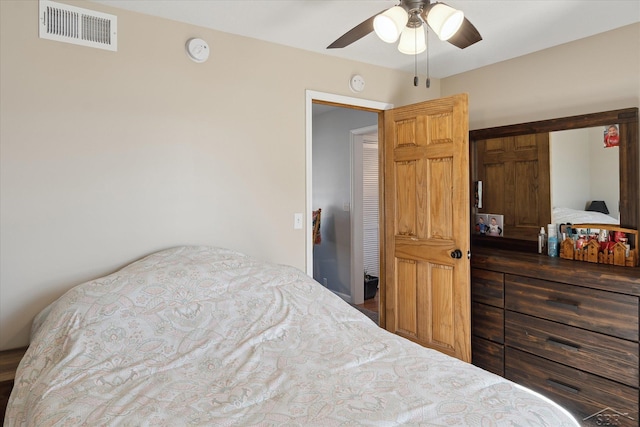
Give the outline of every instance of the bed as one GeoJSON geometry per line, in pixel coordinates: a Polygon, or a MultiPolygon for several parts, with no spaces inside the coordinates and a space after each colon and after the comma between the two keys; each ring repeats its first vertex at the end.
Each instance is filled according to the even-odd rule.
{"type": "Polygon", "coordinates": [[[579,210],[563,207],[554,207],[552,211],[552,224],[608,224],[615,225],[619,224],[619,220],[609,215],[599,212],[593,211],[579,210]]]}
{"type": "Polygon", "coordinates": [[[545,397],[498,376],[385,331],[360,312],[295,268],[263,262],[232,250],[195,246],[184,246],[156,252],[112,274],[72,288],[34,318],[30,347],[19,365],[6,416],[5,426],[150,426],[154,425],[252,426],[461,425],[480,426],[506,425],[563,427],[578,425],[568,412],[545,397]]]}

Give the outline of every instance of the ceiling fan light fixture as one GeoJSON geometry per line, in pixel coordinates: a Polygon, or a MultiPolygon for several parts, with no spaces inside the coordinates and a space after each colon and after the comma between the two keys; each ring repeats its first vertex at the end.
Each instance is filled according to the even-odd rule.
{"type": "Polygon", "coordinates": [[[400,41],[398,45],[398,50],[404,54],[413,55],[421,53],[426,50],[426,43],[424,27],[422,25],[415,27],[410,27],[408,26],[403,29],[400,37],[400,41]]]}
{"type": "Polygon", "coordinates": [[[464,20],[464,13],[461,11],[453,8],[442,3],[435,3],[429,10],[427,17],[427,23],[434,31],[442,41],[448,41],[459,30],[464,20]]]}
{"type": "Polygon", "coordinates": [[[408,21],[408,14],[404,8],[400,6],[395,6],[380,14],[375,17],[373,23],[374,31],[380,39],[388,43],[393,43],[397,40],[406,24],[408,21]]]}

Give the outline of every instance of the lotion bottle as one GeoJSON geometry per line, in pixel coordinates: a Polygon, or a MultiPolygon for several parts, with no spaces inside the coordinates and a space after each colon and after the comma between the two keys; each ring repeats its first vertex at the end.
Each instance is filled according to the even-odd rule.
{"type": "Polygon", "coordinates": [[[546,236],[544,227],[541,227],[538,237],[538,253],[542,255],[545,251],[546,241],[546,236]]]}
{"type": "Polygon", "coordinates": [[[548,224],[548,256],[553,257],[558,257],[559,251],[558,252],[559,247],[556,229],[554,224],[548,224]]]}

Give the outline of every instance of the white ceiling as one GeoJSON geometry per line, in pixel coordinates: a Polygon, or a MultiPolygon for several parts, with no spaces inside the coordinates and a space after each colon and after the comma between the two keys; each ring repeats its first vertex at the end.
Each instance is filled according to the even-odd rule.
{"type": "MultiPolygon", "coordinates": [[[[398,53],[396,46],[382,42],[373,33],[345,48],[328,50],[326,46],[359,23],[398,3],[389,0],[128,0],[89,0],[97,3],[192,24],[213,29],[325,54],[410,72],[414,71],[414,57],[398,53]]],[[[640,0],[446,0],[447,4],[463,11],[466,18],[474,24],[483,37],[482,41],[463,50],[441,41],[431,31],[429,39],[430,77],[442,78],[481,67],[603,32],[640,21],[640,0]]],[[[418,57],[418,71],[423,75],[426,69],[426,53],[418,57]]],[[[214,53],[216,40],[207,40],[214,53]]]]}

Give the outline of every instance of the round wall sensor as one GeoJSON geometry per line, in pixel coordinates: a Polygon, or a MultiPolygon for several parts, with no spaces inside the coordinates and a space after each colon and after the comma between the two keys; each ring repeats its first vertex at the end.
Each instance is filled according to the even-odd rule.
{"type": "Polygon", "coordinates": [[[360,75],[357,74],[352,76],[349,82],[349,86],[352,91],[355,92],[362,92],[365,86],[365,82],[364,78],[360,75]]]}
{"type": "Polygon", "coordinates": [[[208,44],[203,40],[199,38],[192,38],[187,41],[185,46],[187,54],[189,58],[196,62],[200,63],[204,62],[208,59],[210,51],[208,44]]]}

